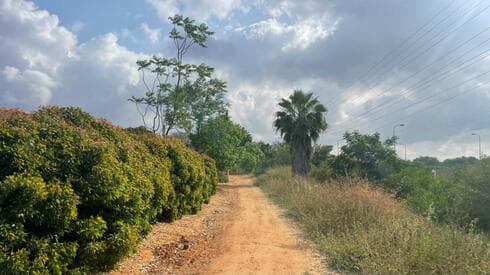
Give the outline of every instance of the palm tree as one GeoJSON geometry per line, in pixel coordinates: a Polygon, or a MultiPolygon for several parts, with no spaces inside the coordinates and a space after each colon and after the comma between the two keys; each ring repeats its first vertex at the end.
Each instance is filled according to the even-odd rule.
{"type": "Polygon", "coordinates": [[[321,133],[327,129],[327,124],[325,120],[325,114],[327,110],[312,93],[305,93],[301,90],[297,90],[287,99],[283,98],[278,105],[282,108],[276,114],[276,119],[274,122],[274,126],[286,143],[290,145],[292,160],[292,171],[294,175],[306,176],[308,172],[308,162],[310,158],[313,144],[319,137],[321,133]]]}

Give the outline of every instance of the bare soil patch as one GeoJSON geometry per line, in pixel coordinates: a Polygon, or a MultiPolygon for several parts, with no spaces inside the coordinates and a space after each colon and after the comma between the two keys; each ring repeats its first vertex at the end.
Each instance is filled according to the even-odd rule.
{"type": "Polygon", "coordinates": [[[197,215],[188,216],[172,223],[160,223],[154,226],[149,236],[139,245],[138,252],[123,262],[112,274],[303,274],[307,272],[311,274],[319,274],[326,273],[320,258],[311,248],[310,244],[300,238],[297,230],[282,217],[280,209],[271,204],[259,188],[253,186],[253,178],[241,176],[230,176],[230,183],[219,185],[217,193],[211,200],[210,204],[205,206],[197,215]]]}

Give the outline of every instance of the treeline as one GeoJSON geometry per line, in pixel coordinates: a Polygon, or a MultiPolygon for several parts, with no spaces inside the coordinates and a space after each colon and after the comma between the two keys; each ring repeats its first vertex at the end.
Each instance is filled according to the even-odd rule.
{"type": "Polygon", "coordinates": [[[480,160],[474,159],[475,163],[471,164],[460,159],[448,160],[443,164],[437,167],[427,166],[416,161],[404,165],[401,170],[388,176],[378,183],[408,205],[412,210],[429,218],[433,221],[454,224],[475,229],[490,231],[490,158],[480,160]]]}
{"type": "Polygon", "coordinates": [[[258,177],[257,184],[298,223],[323,254],[329,267],[342,272],[368,274],[412,273],[423,274],[486,274],[490,267],[490,242],[487,235],[490,230],[490,158],[481,160],[465,157],[445,160],[441,162],[434,158],[423,157],[410,161],[399,159],[393,148],[394,138],[382,141],[379,134],[363,134],[352,132],[344,135],[345,144],[334,154],[330,145],[313,145],[308,162],[309,172],[307,176],[293,176],[291,151],[288,144],[263,145],[266,158],[261,162],[267,171],[258,177]]]}
{"type": "MultiPolygon", "coordinates": [[[[360,178],[369,180],[373,184],[379,186],[399,200],[403,202],[413,211],[436,222],[448,223],[480,230],[490,231],[490,158],[479,160],[473,157],[462,157],[441,161],[431,157],[420,157],[411,161],[406,161],[399,158],[393,149],[394,138],[382,141],[379,134],[361,134],[357,132],[351,132],[344,135],[344,144],[336,154],[333,153],[333,145],[314,145],[309,162],[309,176],[319,182],[325,182],[350,178],[360,178]]],[[[255,171],[259,173],[273,167],[292,164],[289,145],[280,143],[272,145],[260,143],[264,157],[255,171]]]]}
{"type": "Polygon", "coordinates": [[[134,251],[139,240],[150,231],[152,222],[174,220],[185,214],[196,213],[215,191],[217,180],[215,161],[190,149],[177,139],[160,137],[140,128],[127,130],[113,126],[108,122],[96,119],[76,108],[64,108],[46,107],[32,114],[11,110],[0,110],[0,273],[7,274],[31,273],[36,274],[88,273],[109,270],[123,257],[134,251]]]}
{"type": "Polygon", "coordinates": [[[356,131],[345,133],[343,137],[344,145],[332,154],[333,147],[328,145],[315,145],[320,133],[327,129],[325,118],[326,109],[313,94],[296,90],[288,98],[280,99],[274,127],[284,140],[284,144],[262,145],[266,156],[260,165],[267,171],[257,179],[256,184],[260,186],[301,225],[309,237],[326,257],[326,261],[332,268],[349,273],[373,274],[410,273],[430,274],[463,273],[487,273],[490,266],[490,242],[486,234],[490,231],[489,199],[490,195],[490,159],[479,160],[464,157],[440,162],[434,158],[422,157],[413,161],[406,161],[399,158],[394,149],[396,136],[382,142],[379,133],[363,134],[356,131]]]}

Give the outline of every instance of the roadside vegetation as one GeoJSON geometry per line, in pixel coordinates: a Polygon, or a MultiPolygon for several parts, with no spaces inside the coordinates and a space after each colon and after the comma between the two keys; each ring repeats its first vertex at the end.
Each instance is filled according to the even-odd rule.
{"type": "Polygon", "coordinates": [[[225,99],[226,83],[214,77],[214,69],[204,64],[186,64],[183,59],[194,46],[206,47],[206,41],[213,34],[205,24],[200,24],[187,17],[176,15],[169,18],[172,28],[168,38],[175,44],[175,57],[155,57],[138,61],[137,65],[146,88],[142,95],[130,97],[141,117],[142,126],[134,128],[122,129],[73,107],[43,107],[34,113],[26,113],[16,110],[0,110],[0,274],[40,274],[91,273],[110,270],[123,258],[134,252],[139,241],[150,232],[152,223],[172,221],[185,215],[197,213],[215,192],[217,181],[227,181],[228,172],[251,173],[258,172],[265,157],[260,144],[254,142],[246,129],[231,120],[225,99]]]}
{"type": "Polygon", "coordinates": [[[215,191],[217,180],[217,174],[214,160],[194,152],[177,139],[160,137],[140,129],[125,130],[96,119],[76,108],[45,107],[32,114],[11,110],[0,110],[0,269],[2,274],[45,274],[86,273],[109,270],[122,258],[133,252],[139,240],[150,231],[152,223],[177,219],[186,214],[196,213],[215,191]]]}
{"type": "Polygon", "coordinates": [[[228,114],[228,105],[225,101],[226,89],[226,83],[214,76],[214,68],[203,63],[199,64],[186,63],[185,58],[195,47],[206,48],[208,40],[214,33],[208,29],[207,25],[180,15],[169,17],[172,28],[168,37],[174,46],[174,55],[168,57],[154,56],[150,59],[136,61],[140,75],[146,89],[142,96],[133,96],[127,100],[134,103],[142,121],[142,128],[157,135],[166,136],[177,136],[185,143],[197,151],[205,154],[216,160],[220,182],[226,182],[230,171],[241,173],[252,173],[258,171],[258,167],[264,156],[257,143],[252,142],[251,136],[246,129],[231,120],[228,114]]]}
{"type": "Polygon", "coordinates": [[[454,225],[443,225],[435,223],[425,217],[416,214],[405,207],[390,194],[366,180],[350,178],[318,182],[310,178],[292,177],[290,167],[281,167],[273,169],[258,177],[257,184],[278,204],[285,209],[287,214],[303,228],[306,236],[312,240],[326,258],[329,267],[339,271],[369,274],[401,274],[405,273],[424,274],[475,274],[486,273],[490,268],[490,242],[483,234],[477,233],[473,223],[464,228],[454,225]]]}
{"type": "Polygon", "coordinates": [[[400,159],[392,148],[398,138],[394,136],[382,142],[379,133],[363,134],[356,131],[343,134],[343,144],[334,155],[330,145],[314,145],[317,135],[327,127],[318,127],[317,119],[304,124],[304,118],[308,116],[308,100],[295,100],[303,104],[292,104],[300,91],[296,91],[288,100],[284,99],[278,104],[281,111],[276,113],[275,127],[284,139],[284,143],[261,147],[267,149],[263,163],[263,174],[258,177],[257,184],[278,204],[284,208],[289,216],[303,227],[306,236],[314,242],[325,256],[330,268],[348,273],[383,274],[413,273],[418,274],[476,274],[487,273],[490,268],[490,241],[487,236],[490,231],[490,187],[490,157],[479,160],[469,157],[450,159],[441,162],[435,158],[423,157],[410,161],[400,159]],[[300,162],[294,155],[298,150],[307,152],[300,162]],[[294,136],[301,142],[292,141],[294,136]]]}
{"type": "Polygon", "coordinates": [[[490,159],[458,158],[441,162],[435,158],[423,157],[410,161],[400,159],[393,150],[397,137],[382,141],[379,133],[364,134],[354,131],[343,134],[343,146],[334,152],[333,146],[316,144],[321,134],[327,130],[326,109],[313,93],[297,90],[279,102],[273,127],[284,140],[273,144],[254,141],[249,131],[230,118],[226,101],[226,83],[215,76],[214,69],[207,65],[185,63],[185,57],[195,47],[205,48],[208,40],[213,34],[205,24],[200,24],[187,17],[176,15],[169,18],[172,28],[168,37],[176,52],[170,57],[155,56],[136,62],[145,89],[128,100],[134,103],[143,124],[136,128],[122,129],[73,107],[44,107],[33,113],[26,113],[16,110],[0,110],[0,273],[15,274],[29,273],[36,274],[91,273],[109,270],[121,259],[134,251],[139,240],[151,230],[151,224],[160,221],[170,221],[198,212],[214,192],[218,181],[225,182],[230,173],[253,173],[259,176],[257,183],[301,225],[324,253],[332,267],[346,272],[375,273],[483,273],[490,270],[488,240],[485,236],[490,230],[490,159]]]}

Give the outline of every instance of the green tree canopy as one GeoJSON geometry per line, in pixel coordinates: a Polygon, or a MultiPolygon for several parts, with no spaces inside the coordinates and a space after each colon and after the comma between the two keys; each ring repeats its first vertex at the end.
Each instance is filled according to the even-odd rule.
{"type": "Polygon", "coordinates": [[[257,172],[265,158],[265,154],[262,152],[261,147],[258,143],[252,142],[247,142],[242,148],[240,157],[236,165],[236,170],[240,173],[252,173],[257,172]]]}
{"type": "Polygon", "coordinates": [[[188,133],[193,130],[198,131],[205,119],[225,112],[227,106],[223,99],[226,92],[226,83],[213,77],[214,69],[204,64],[197,65],[184,63],[183,58],[194,46],[206,47],[206,41],[213,34],[206,24],[197,24],[194,20],[178,15],[169,18],[173,26],[169,36],[174,43],[176,52],[174,57],[168,58],[154,56],[150,59],[137,61],[138,69],[141,73],[143,82],[146,88],[145,96],[139,97],[133,96],[129,100],[135,103],[138,111],[141,116],[144,126],[154,132],[163,135],[167,135],[173,130],[183,130],[188,133]],[[146,76],[149,72],[150,77],[146,76]]]}
{"type": "Polygon", "coordinates": [[[192,134],[191,139],[192,145],[200,151],[215,159],[217,168],[221,171],[226,171],[234,168],[242,155],[243,148],[249,143],[251,142],[251,138],[246,129],[230,120],[227,116],[218,116],[220,117],[212,118],[202,124],[199,134],[192,134]]]}
{"type": "Polygon", "coordinates": [[[331,153],[333,149],[333,145],[315,145],[313,149],[313,155],[312,153],[311,163],[316,166],[317,166],[324,162],[328,160],[333,160],[334,156],[331,153]]]}
{"type": "Polygon", "coordinates": [[[342,146],[340,155],[335,160],[332,164],[336,174],[342,176],[353,176],[364,177],[373,180],[379,180],[391,173],[400,169],[402,162],[397,156],[392,147],[394,140],[393,138],[381,143],[379,133],[363,135],[357,132],[343,134],[347,145],[342,146]]]}
{"type": "Polygon", "coordinates": [[[469,166],[474,164],[478,162],[478,159],[475,157],[468,157],[462,156],[464,157],[459,157],[451,159],[447,159],[442,162],[442,165],[450,167],[460,167],[469,166]]]}
{"type": "Polygon", "coordinates": [[[434,167],[439,165],[440,163],[438,159],[434,157],[426,156],[422,156],[413,160],[413,162],[418,163],[427,167],[434,167]]]}
{"type": "Polygon", "coordinates": [[[470,220],[476,220],[481,228],[487,231],[490,231],[490,158],[486,158],[460,171],[459,170],[455,176],[455,183],[462,188],[462,192],[464,195],[461,205],[457,208],[463,209],[463,212],[468,214],[470,220]]]}
{"type": "Polygon", "coordinates": [[[290,146],[284,143],[280,143],[270,144],[262,142],[257,142],[260,148],[264,155],[264,159],[260,164],[258,170],[255,172],[259,173],[263,173],[268,169],[274,167],[287,165],[291,164],[291,157],[290,146]]]}
{"type": "Polygon", "coordinates": [[[325,114],[327,110],[312,93],[305,93],[301,90],[297,90],[287,99],[282,99],[279,103],[280,111],[276,112],[276,119],[274,122],[274,126],[286,143],[291,146],[292,164],[293,174],[298,175],[307,175],[309,166],[308,162],[311,156],[313,143],[318,139],[321,133],[327,129],[327,124],[325,120],[325,114]]]}

